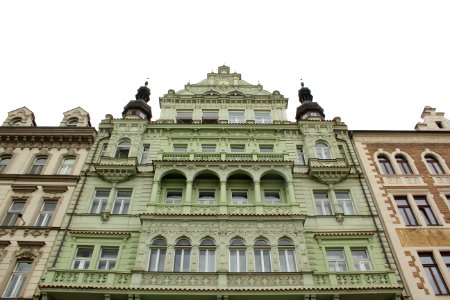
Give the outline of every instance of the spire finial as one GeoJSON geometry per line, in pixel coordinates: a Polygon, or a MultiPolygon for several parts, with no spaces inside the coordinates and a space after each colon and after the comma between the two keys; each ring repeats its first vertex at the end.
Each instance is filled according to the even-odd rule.
{"type": "Polygon", "coordinates": [[[304,87],[304,83],[302,77],[301,80],[301,87],[304,87]]]}
{"type": "Polygon", "coordinates": [[[147,79],[145,83],[146,88],[148,86],[148,82],[149,78],[147,76],[147,79]]]}

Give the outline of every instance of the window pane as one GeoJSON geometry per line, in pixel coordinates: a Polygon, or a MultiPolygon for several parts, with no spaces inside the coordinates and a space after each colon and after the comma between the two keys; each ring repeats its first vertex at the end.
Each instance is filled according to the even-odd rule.
{"type": "Polygon", "coordinates": [[[117,248],[103,248],[102,247],[98,265],[98,269],[105,269],[107,270],[115,268],[116,262],[117,257],[119,249],[117,248]]]}
{"type": "Polygon", "coordinates": [[[88,269],[89,267],[93,251],[93,248],[81,247],[77,249],[76,255],[74,259],[72,268],[77,269],[88,269]]]}
{"type": "Polygon", "coordinates": [[[231,152],[233,152],[240,153],[245,152],[245,145],[231,145],[230,148],[231,148],[231,152]]]}
{"type": "Polygon", "coordinates": [[[366,250],[364,249],[352,249],[351,251],[355,269],[361,271],[369,271],[373,268],[371,268],[371,264],[366,250]]]}
{"type": "Polygon", "coordinates": [[[314,196],[315,200],[316,208],[318,215],[332,215],[333,211],[332,213],[331,203],[327,192],[314,192],[314,196]]]}
{"type": "Polygon", "coordinates": [[[21,214],[23,209],[25,205],[25,201],[13,201],[11,205],[2,222],[2,226],[12,226],[16,225],[16,224],[19,214],[21,214]]]}
{"type": "Polygon", "coordinates": [[[423,253],[419,253],[420,260],[425,271],[427,275],[428,281],[432,287],[436,295],[448,295],[449,291],[447,287],[440,271],[437,265],[431,252],[427,252],[423,253]]]}
{"type": "Polygon", "coordinates": [[[413,174],[412,170],[406,158],[401,155],[397,155],[396,158],[397,163],[400,169],[403,174],[413,174]]]}
{"type": "Polygon", "coordinates": [[[245,120],[244,111],[229,111],[228,114],[228,122],[231,123],[245,123],[245,120]]]}
{"type": "Polygon", "coordinates": [[[56,209],[57,203],[58,202],[52,201],[44,201],[39,215],[37,219],[36,218],[35,226],[48,226],[49,223],[53,215],[54,210],[56,209]]]}
{"type": "Polygon", "coordinates": [[[8,298],[19,298],[22,292],[23,288],[28,276],[32,266],[32,261],[23,261],[17,263],[15,268],[11,276],[7,286],[4,292],[3,297],[8,298]]]}
{"type": "Polygon", "coordinates": [[[338,204],[342,211],[345,215],[353,215],[356,213],[353,204],[353,202],[350,196],[350,193],[345,191],[336,191],[335,193],[338,204]]]}
{"type": "Polygon", "coordinates": [[[280,191],[264,191],[264,199],[265,203],[274,204],[282,203],[281,202],[280,191]]]}
{"type": "Polygon", "coordinates": [[[317,157],[320,159],[331,159],[331,153],[329,148],[327,144],[321,143],[317,143],[315,147],[316,147],[317,157]]]}
{"type": "Polygon", "coordinates": [[[231,199],[233,204],[246,204],[248,200],[247,196],[247,192],[245,191],[232,191],[232,199],[231,199]]]}
{"type": "Polygon", "coordinates": [[[391,164],[388,158],[382,155],[378,156],[378,158],[382,173],[385,174],[395,174],[395,173],[391,164]]]}
{"type": "Polygon", "coordinates": [[[255,123],[261,123],[259,124],[266,123],[272,123],[271,112],[269,111],[256,111],[254,112],[255,116],[255,123]]]}
{"type": "Polygon", "coordinates": [[[63,175],[70,175],[72,172],[73,166],[75,162],[75,158],[65,158],[62,163],[59,170],[58,174],[63,175]]]}
{"type": "Polygon", "coordinates": [[[90,213],[94,213],[99,214],[103,212],[105,210],[106,206],[109,196],[110,191],[108,190],[96,190],[95,193],[91,208],[90,213]]]}

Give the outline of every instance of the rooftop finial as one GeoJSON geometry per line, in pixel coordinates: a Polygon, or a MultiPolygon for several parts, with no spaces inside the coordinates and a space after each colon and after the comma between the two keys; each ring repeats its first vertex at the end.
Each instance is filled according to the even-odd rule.
{"type": "Polygon", "coordinates": [[[149,78],[148,77],[145,83],[145,86],[148,86],[148,82],[149,78]]]}
{"type": "Polygon", "coordinates": [[[301,81],[301,87],[304,87],[304,83],[302,78],[301,81]]]}

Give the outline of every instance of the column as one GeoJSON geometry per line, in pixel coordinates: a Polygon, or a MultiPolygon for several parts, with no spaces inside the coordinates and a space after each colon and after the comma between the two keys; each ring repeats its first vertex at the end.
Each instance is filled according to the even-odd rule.
{"type": "Polygon", "coordinates": [[[192,192],[192,186],[193,182],[189,180],[187,180],[186,183],[186,189],[185,204],[191,204],[192,192]]]}
{"type": "Polygon", "coordinates": [[[226,181],[221,181],[220,184],[220,196],[219,200],[221,205],[225,205],[227,204],[226,189],[226,181]]]}
{"type": "Polygon", "coordinates": [[[108,198],[107,204],[104,211],[105,212],[111,213],[112,211],[113,204],[116,196],[117,190],[117,182],[113,182],[115,183],[112,183],[112,187],[108,198]]]}
{"type": "Polygon", "coordinates": [[[260,181],[254,181],[254,188],[255,200],[255,204],[260,204],[262,203],[261,194],[260,181]]]}
{"type": "Polygon", "coordinates": [[[287,186],[288,196],[288,200],[291,204],[296,203],[297,203],[295,196],[295,192],[294,188],[293,183],[292,181],[287,181],[286,186],[287,186]]]}
{"type": "Polygon", "coordinates": [[[333,210],[335,214],[341,214],[343,213],[341,209],[338,204],[335,193],[333,184],[329,184],[329,194],[330,200],[333,210]]]}
{"type": "Polygon", "coordinates": [[[150,199],[150,203],[153,204],[157,202],[157,195],[160,188],[159,183],[159,181],[153,181],[153,184],[150,199]]]}

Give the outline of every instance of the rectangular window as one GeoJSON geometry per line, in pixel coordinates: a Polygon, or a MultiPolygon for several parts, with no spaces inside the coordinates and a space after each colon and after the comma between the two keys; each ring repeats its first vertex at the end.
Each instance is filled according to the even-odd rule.
{"type": "Polygon", "coordinates": [[[330,200],[327,192],[321,192],[316,191],[315,193],[314,191],[314,196],[317,213],[319,215],[332,215],[333,213],[330,200]]]}
{"type": "Polygon", "coordinates": [[[200,190],[199,193],[199,203],[202,204],[215,204],[215,191],[211,190],[200,190]]]}
{"type": "Polygon", "coordinates": [[[371,263],[369,259],[368,254],[366,249],[351,249],[351,252],[354,265],[355,269],[359,271],[368,271],[372,270],[371,263]]]}
{"type": "Polygon", "coordinates": [[[174,152],[187,152],[187,144],[178,144],[173,146],[174,152]]]}
{"type": "Polygon", "coordinates": [[[20,298],[26,282],[32,267],[32,261],[18,261],[10,277],[9,281],[3,294],[3,298],[20,298]]]}
{"type": "Polygon", "coordinates": [[[114,269],[116,265],[119,248],[103,248],[102,246],[101,250],[97,269],[104,270],[109,270],[114,269]]]}
{"type": "Polygon", "coordinates": [[[273,153],[273,145],[261,145],[259,146],[260,152],[261,153],[273,153]]]}
{"type": "Polygon", "coordinates": [[[106,156],[106,154],[107,144],[103,144],[101,148],[99,156],[97,162],[100,162],[101,158],[105,156],[106,156]]]}
{"type": "Polygon", "coordinates": [[[294,249],[289,249],[279,248],[278,253],[279,251],[280,271],[283,272],[296,272],[295,253],[294,249]]]}
{"type": "Polygon", "coordinates": [[[356,214],[354,207],[353,202],[350,196],[350,193],[345,191],[336,191],[335,194],[338,205],[341,209],[345,216],[346,215],[352,215],[356,214]]]}
{"type": "Polygon", "coordinates": [[[256,248],[255,250],[254,248],[255,267],[255,271],[258,272],[271,272],[271,264],[270,253],[270,249],[262,249],[256,248]]]}
{"type": "Polygon", "coordinates": [[[279,204],[281,203],[281,199],[280,192],[278,191],[264,191],[264,202],[268,204],[279,204]]]}
{"type": "Polygon", "coordinates": [[[328,267],[330,271],[339,272],[347,271],[347,267],[343,250],[341,249],[327,249],[326,252],[328,264],[328,267]]]}
{"type": "Polygon", "coordinates": [[[169,204],[181,204],[182,202],[182,191],[180,190],[167,190],[166,195],[166,203],[169,204]]]}
{"type": "Polygon", "coordinates": [[[445,264],[446,264],[447,270],[450,274],[450,252],[441,252],[441,255],[443,259],[445,264]]]}
{"type": "Polygon", "coordinates": [[[116,198],[114,202],[114,205],[112,213],[115,214],[127,214],[128,212],[129,207],[132,193],[132,190],[118,190],[116,194],[116,198]]]}
{"type": "Polygon", "coordinates": [[[158,248],[152,248],[150,251],[149,267],[149,271],[157,271],[161,272],[164,271],[164,266],[166,255],[166,249],[165,247],[162,247],[158,248]]]}
{"type": "Polygon", "coordinates": [[[202,145],[202,152],[204,152],[209,153],[216,152],[216,145],[202,145]]]}
{"type": "Polygon", "coordinates": [[[106,189],[104,190],[96,190],[95,193],[91,208],[90,213],[99,214],[103,212],[104,212],[109,196],[110,192],[111,191],[106,189]]]}
{"type": "Polygon", "coordinates": [[[202,113],[202,123],[207,124],[211,124],[218,123],[219,115],[219,110],[203,110],[202,113]]]}
{"type": "Polygon", "coordinates": [[[405,225],[410,226],[417,226],[418,224],[413,212],[410,206],[406,196],[395,196],[394,198],[397,206],[402,217],[405,223],[405,225]]]}
{"type": "Polygon", "coordinates": [[[425,196],[414,196],[414,199],[421,214],[425,220],[427,225],[439,225],[427,200],[425,196]]]}
{"type": "Polygon", "coordinates": [[[420,260],[426,274],[429,282],[433,289],[436,295],[448,295],[449,293],[448,287],[446,285],[443,277],[439,269],[433,256],[432,252],[425,252],[423,253],[419,253],[420,260]]]}
{"type": "Polygon", "coordinates": [[[179,248],[175,250],[174,265],[174,272],[189,272],[190,264],[190,256],[191,252],[190,248],[179,248]]]}
{"type": "Polygon", "coordinates": [[[199,251],[199,272],[215,272],[216,259],[215,256],[215,249],[213,248],[209,249],[205,248],[201,248],[199,251]]]}
{"type": "Polygon", "coordinates": [[[246,122],[245,117],[245,112],[242,110],[232,110],[228,111],[228,123],[244,123],[246,122]]]}
{"type": "Polygon", "coordinates": [[[176,113],[176,122],[179,123],[190,124],[192,123],[192,119],[193,111],[191,110],[177,110],[176,113]]]}
{"type": "Polygon", "coordinates": [[[231,249],[229,250],[230,254],[230,272],[246,272],[246,250],[244,249],[231,249]]]}
{"type": "Polygon", "coordinates": [[[11,205],[6,214],[2,222],[2,226],[15,226],[18,218],[19,218],[19,214],[21,214],[26,202],[27,201],[19,200],[14,200],[11,205]]]}
{"type": "Polygon", "coordinates": [[[38,218],[36,219],[35,226],[39,226],[44,227],[48,226],[51,220],[57,205],[56,201],[49,200],[45,200],[41,208],[38,218]]]}
{"type": "Polygon", "coordinates": [[[145,164],[148,163],[149,149],[150,145],[146,144],[142,146],[144,147],[143,148],[140,161],[141,164],[145,164]]]}
{"type": "Polygon", "coordinates": [[[245,145],[231,145],[230,148],[231,152],[236,153],[241,153],[245,152],[245,145]]]}
{"type": "Polygon", "coordinates": [[[254,112],[255,116],[255,123],[260,124],[267,124],[272,123],[271,112],[269,111],[256,111],[254,112]]]}
{"type": "Polygon", "coordinates": [[[90,265],[93,252],[93,248],[91,247],[78,247],[72,264],[72,268],[75,269],[88,269],[90,265]]]}
{"type": "Polygon", "coordinates": [[[303,150],[303,147],[297,147],[297,152],[300,166],[301,165],[306,165],[307,163],[307,159],[305,154],[303,150]]]}
{"type": "Polygon", "coordinates": [[[232,204],[247,204],[248,202],[247,191],[232,191],[231,194],[231,200],[232,204]]]}

